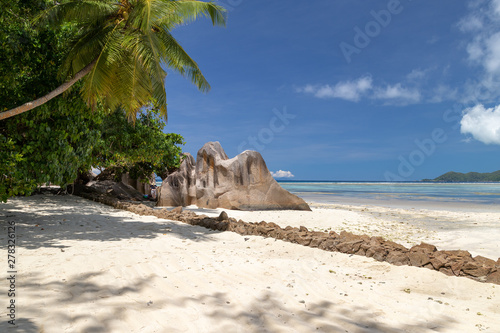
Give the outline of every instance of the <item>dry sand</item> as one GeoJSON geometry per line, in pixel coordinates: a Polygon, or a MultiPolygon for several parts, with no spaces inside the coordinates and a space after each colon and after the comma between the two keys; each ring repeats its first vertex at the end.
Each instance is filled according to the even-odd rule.
{"type": "MultiPolygon", "coordinates": [[[[329,252],[256,236],[242,236],[229,232],[217,232],[176,222],[121,211],[77,197],[44,195],[25,198],[16,198],[0,206],[2,256],[0,266],[5,275],[7,270],[7,232],[5,221],[16,221],[18,273],[16,282],[17,332],[385,332],[500,332],[500,286],[476,282],[465,278],[449,277],[435,271],[407,266],[397,267],[368,258],[329,252]]],[[[498,258],[498,246],[490,232],[500,216],[463,216],[464,220],[450,212],[401,211],[378,207],[316,207],[313,212],[228,212],[230,216],[250,221],[266,220],[288,225],[304,225],[312,229],[350,230],[359,233],[377,233],[410,243],[427,240],[441,247],[464,248],[498,258]],[[488,240],[480,245],[471,244],[460,229],[456,230],[434,229],[428,216],[436,218],[440,215],[465,223],[477,223],[474,236],[488,240]]],[[[1,280],[0,332],[7,332],[7,280],[1,280]]],[[[219,211],[204,211],[213,215],[219,211]]]]}

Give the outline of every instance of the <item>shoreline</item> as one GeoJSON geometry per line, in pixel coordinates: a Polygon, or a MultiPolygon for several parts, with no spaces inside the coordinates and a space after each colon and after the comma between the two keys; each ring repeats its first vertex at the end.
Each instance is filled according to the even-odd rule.
{"type": "Polygon", "coordinates": [[[305,182],[279,182],[283,187],[289,191],[309,202],[350,204],[383,206],[391,208],[416,208],[444,210],[451,209],[455,211],[459,210],[476,211],[498,211],[498,200],[500,196],[500,183],[434,183],[430,184],[410,182],[317,182],[313,183],[305,182]]]}
{"type": "MultiPolygon", "coordinates": [[[[431,270],[407,266],[396,266],[370,258],[320,250],[260,236],[243,236],[230,232],[220,232],[169,220],[119,210],[78,197],[44,195],[25,198],[16,198],[0,207],[3,216],[14,215],[19,222],[20,248],[19,304],[23,307],[23,324],[32,326],[34,331],[85,331],[198,332],[201,328],[207,332],[233,331],[256,332],[335,332],[339,331],[360,332],[472,332],[476,331],[495,332],[500,326],[500,286],[446,275],[431,270]]],[[[356,211],[337,212],[359,215],[356,211]]],[[[6,327],[6,322],[0,322],[0,328],[6,327]]]]}
{"type": "Polygon", "coordinates": [[[476,202],[464,199],[451,201],[447,200],[439,200],[439,198],[415,199],[406,199],[398,198],[396,194],[390,199],[388,195],[382,199],[365,198],[361,197],[337,196],[333,197],[329,194],[319,193],[293,193],[311,204],[345,205],[364,206],[379,206],[387,208],[412,209],[419,209],[449,211],[486,212],[499,212],[500,210],[497,204],[492,203],[476,202]]]}

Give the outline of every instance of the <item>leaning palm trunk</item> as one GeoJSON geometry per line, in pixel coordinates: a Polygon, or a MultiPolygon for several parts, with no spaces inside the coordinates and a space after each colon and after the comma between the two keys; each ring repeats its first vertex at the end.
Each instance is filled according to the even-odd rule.
{"type": "Polygon", "coordinates": [[[121,106],[126,112],[130,119],[134,120],[140,109],[152,100],[157,102],[163,115],[167,118],[165,82],[166,72],[163,66],[172,69],[191,80],[202,91],[208,91],[210,86],[196,63],[185,51],[171,34],[171,30],[201,16],[208,16],[214,25],[225,25],[225,10],[214,3],[194,0],[104,0],[62,0],[59,4],[49,9],[42,17],[57,26],[69,23],[74,25],[77,33],[60,70],[62,78],[71,78],[55,90],[40,98],[0,114],[0,120],[25,112],[45,103],[68,89],[79,80],[83,79],[81,93],[86,102],[93,107],[99,100],[112,109],[121,106]]]}
{"type": "Polygon", "coordinates": [[[0,113],[0,120],[6,119],[25,112],[44,104],[55,97],[61,94],[67,90],[78,81],[86,75],[91,72],[92,68],[95,66],[97,59],[96,59],[81,70],[72,78],[68,81],[64,83],[46,95],[35,100],[24,104],[20,106],[4,112],[0,113]]]}

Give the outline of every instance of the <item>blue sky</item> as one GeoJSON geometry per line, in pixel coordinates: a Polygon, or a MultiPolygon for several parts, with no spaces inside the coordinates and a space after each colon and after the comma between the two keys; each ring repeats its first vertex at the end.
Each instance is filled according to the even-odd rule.
{"type": "Polygon", "coordinates": [[[225,0],[217,1],[228,9],[227,28],[212,27],[208,20],[201,20],[175,30],[174,35],[199,65],[212,87],[208,94],[201,93],[187,80],[170,71],[166,80],[169,120],[165,131],[182,134],[187,142],[183,150],[194,155],[207,141],[219,141],[230,158],[248,148],[262,153],[269,170],[301,180],[417,180],[436,177],[448,171],[469,172],[490,172],[500,169],[500,19],[500,0],[451,1],[386,0],[382,1],[342,0],[289,1],[281,0],[225,0]]]}

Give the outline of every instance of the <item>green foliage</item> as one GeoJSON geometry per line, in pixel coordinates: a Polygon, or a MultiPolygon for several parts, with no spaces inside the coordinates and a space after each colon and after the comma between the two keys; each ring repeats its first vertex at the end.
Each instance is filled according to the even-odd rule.
{"type": "MultiPolygon", "coordinates": [[[[0,122],[0,145],[2,161],[0,165],[0,197],[4,202],[8,196],[22,194],[30,194],[38,184],[50,181],[61,184],[69,183],[76,172],[72,168],[75,164],[84,165],[89,158],[80,159],[90,151],[89,147],[96,134],[92,132],[92,126],[84,128],[83,121],[93,119],[80,97],[74,93],[68,94],[65,98],[49,102],[33,112],[0,122]]],[[[65,55],[67,42],[68,28],[54,30],[42,25],[35,29],[30,20],[40,11],[51,5],[50,1],[9,1],[2,10],[0,16],[0,41],[2,48],[0,55],[0,110],[4,110],[37,96],[42,95],[58,86],[60,82],[56,81],[56,73],[65,55]]]]}
{"type": "Polygon", "coordinates": [[[51,182],[63,186],[74,181],[79,171],[91,169],[93,161],[92,153],[94,143],[100,140],[100,128],[103,117],[103,112],[91,114],[77,93],[72,93],[70,97],[54,100],[38,109],[36,113],[22,115],[7,120],[0,124],[0,138],[5,144],[2,148],[2,154],[8,154],[5,165],[0,165],[0,174],[4,176],[0,178],[0,194],[3,200],[10,196],[17,195],[29,195],[40,184],[51,182]]]}
{"type": "Polygon", "coordinates": [[[30,188],[36,185],[31,181],[21,178],[17,172],[16,168],[16,164],[22,162],[23,158],[21,154],[16,152],[14,148],[14,144],[13,140],[5,138],[4,136],[0,136],[0,169],[3,174],[0,178],[0,201],[6,202],[7,198],[19,194],[24,194],[26,188],[30,188]]]}
{"type": "Polygon", "coordinates": [[[122,172],[130,172],[131,177],[146,180],[153,172],[165,178],[168,172],[179,167],[181,155],[180,145],[184,143],[180,135],[163,133],[164,124],[159,113],[158,109],[150,108],[141,113],[135,124],[129,122],[123,110],[118,110],[112,113],[106,112],[99,106],[93,113],[88,110],[78,93],[74,92],[61,99],[54,100],[39,108],[36,113],[20,115],[0,123],[0,198],[3,202],[9,197],[16,195],[30,195],[39,184],[50,183],[64,187],[76,179],[79,173],[86,172],[93,167],[114,168],[122,172]]]}
{"type": "Polygon", "coordinates": [[[13,0],[3,4],[0,13],[0,43],[2,52],[0,52],[0,111],[12,108],[22,102],[31,100],[47,93],[58,85],[56,78],[57,70],[60,65],[65,54],[63,45],[67,43],[67,29],[50,30],[47,26],[40,25],[36,30],[31,21],[34,15],[48,6],[48,1],[13,0]]]}
{"type": "Polygon", "coordinates": [[[446,173],[434,179],[425,179],[422,181],[429,182],[500,182],[500,170],[490,173],[483,173],[471,172],[467,173],[451,172],[446,173]]]}
{"type": "Polygon", "coordinates": [[[182,136],[172,133],[168,134],[162,133],[165,124],[161,118],[159,106],[151,106],[140,113],[135,123],[131,123],[125,118],[123,110],[119,109],[105,118],[101,129],[102,137],[100,144],[95,146],[93,154],[95,160],[94,165],[105,168],[114,168],[121,172],[130,172],[132,178],[146,180],[153,172],[165,179],[168,172],[179,167],[182,149],[178,146],[184,144],[182,136]]]}
{"type": "MultiPolygon", "coordinates": [[[[123,110],[111,113],[100,104],[91,112],[76,89],[54,99],[34,110],[0,122],[0,200],[5,201],[13,195],[29,195],[41,184],[49,182],[63,186],[73,182],[80,172],[88,171],[92,166],[117,166],[140,177],[156,172],[160,174],[179,165],[182,137],[176,134],[166,134],[162,132],[164,124],[160,119],[158,108],[152,107],[140,114],[135,125],[129,123],[123,110]]],[[[50,3],[44,1],[12,0],[0,12],[0,41],[2,48],[0,55],[0,111],[4,110],[52,90],[61,83],[57,78],[57,72],[67,52],[68,38],[75,27],[67,26],[57,30],[39,24],[36,30],[30,23],[30,19],[50,3]]]]}

